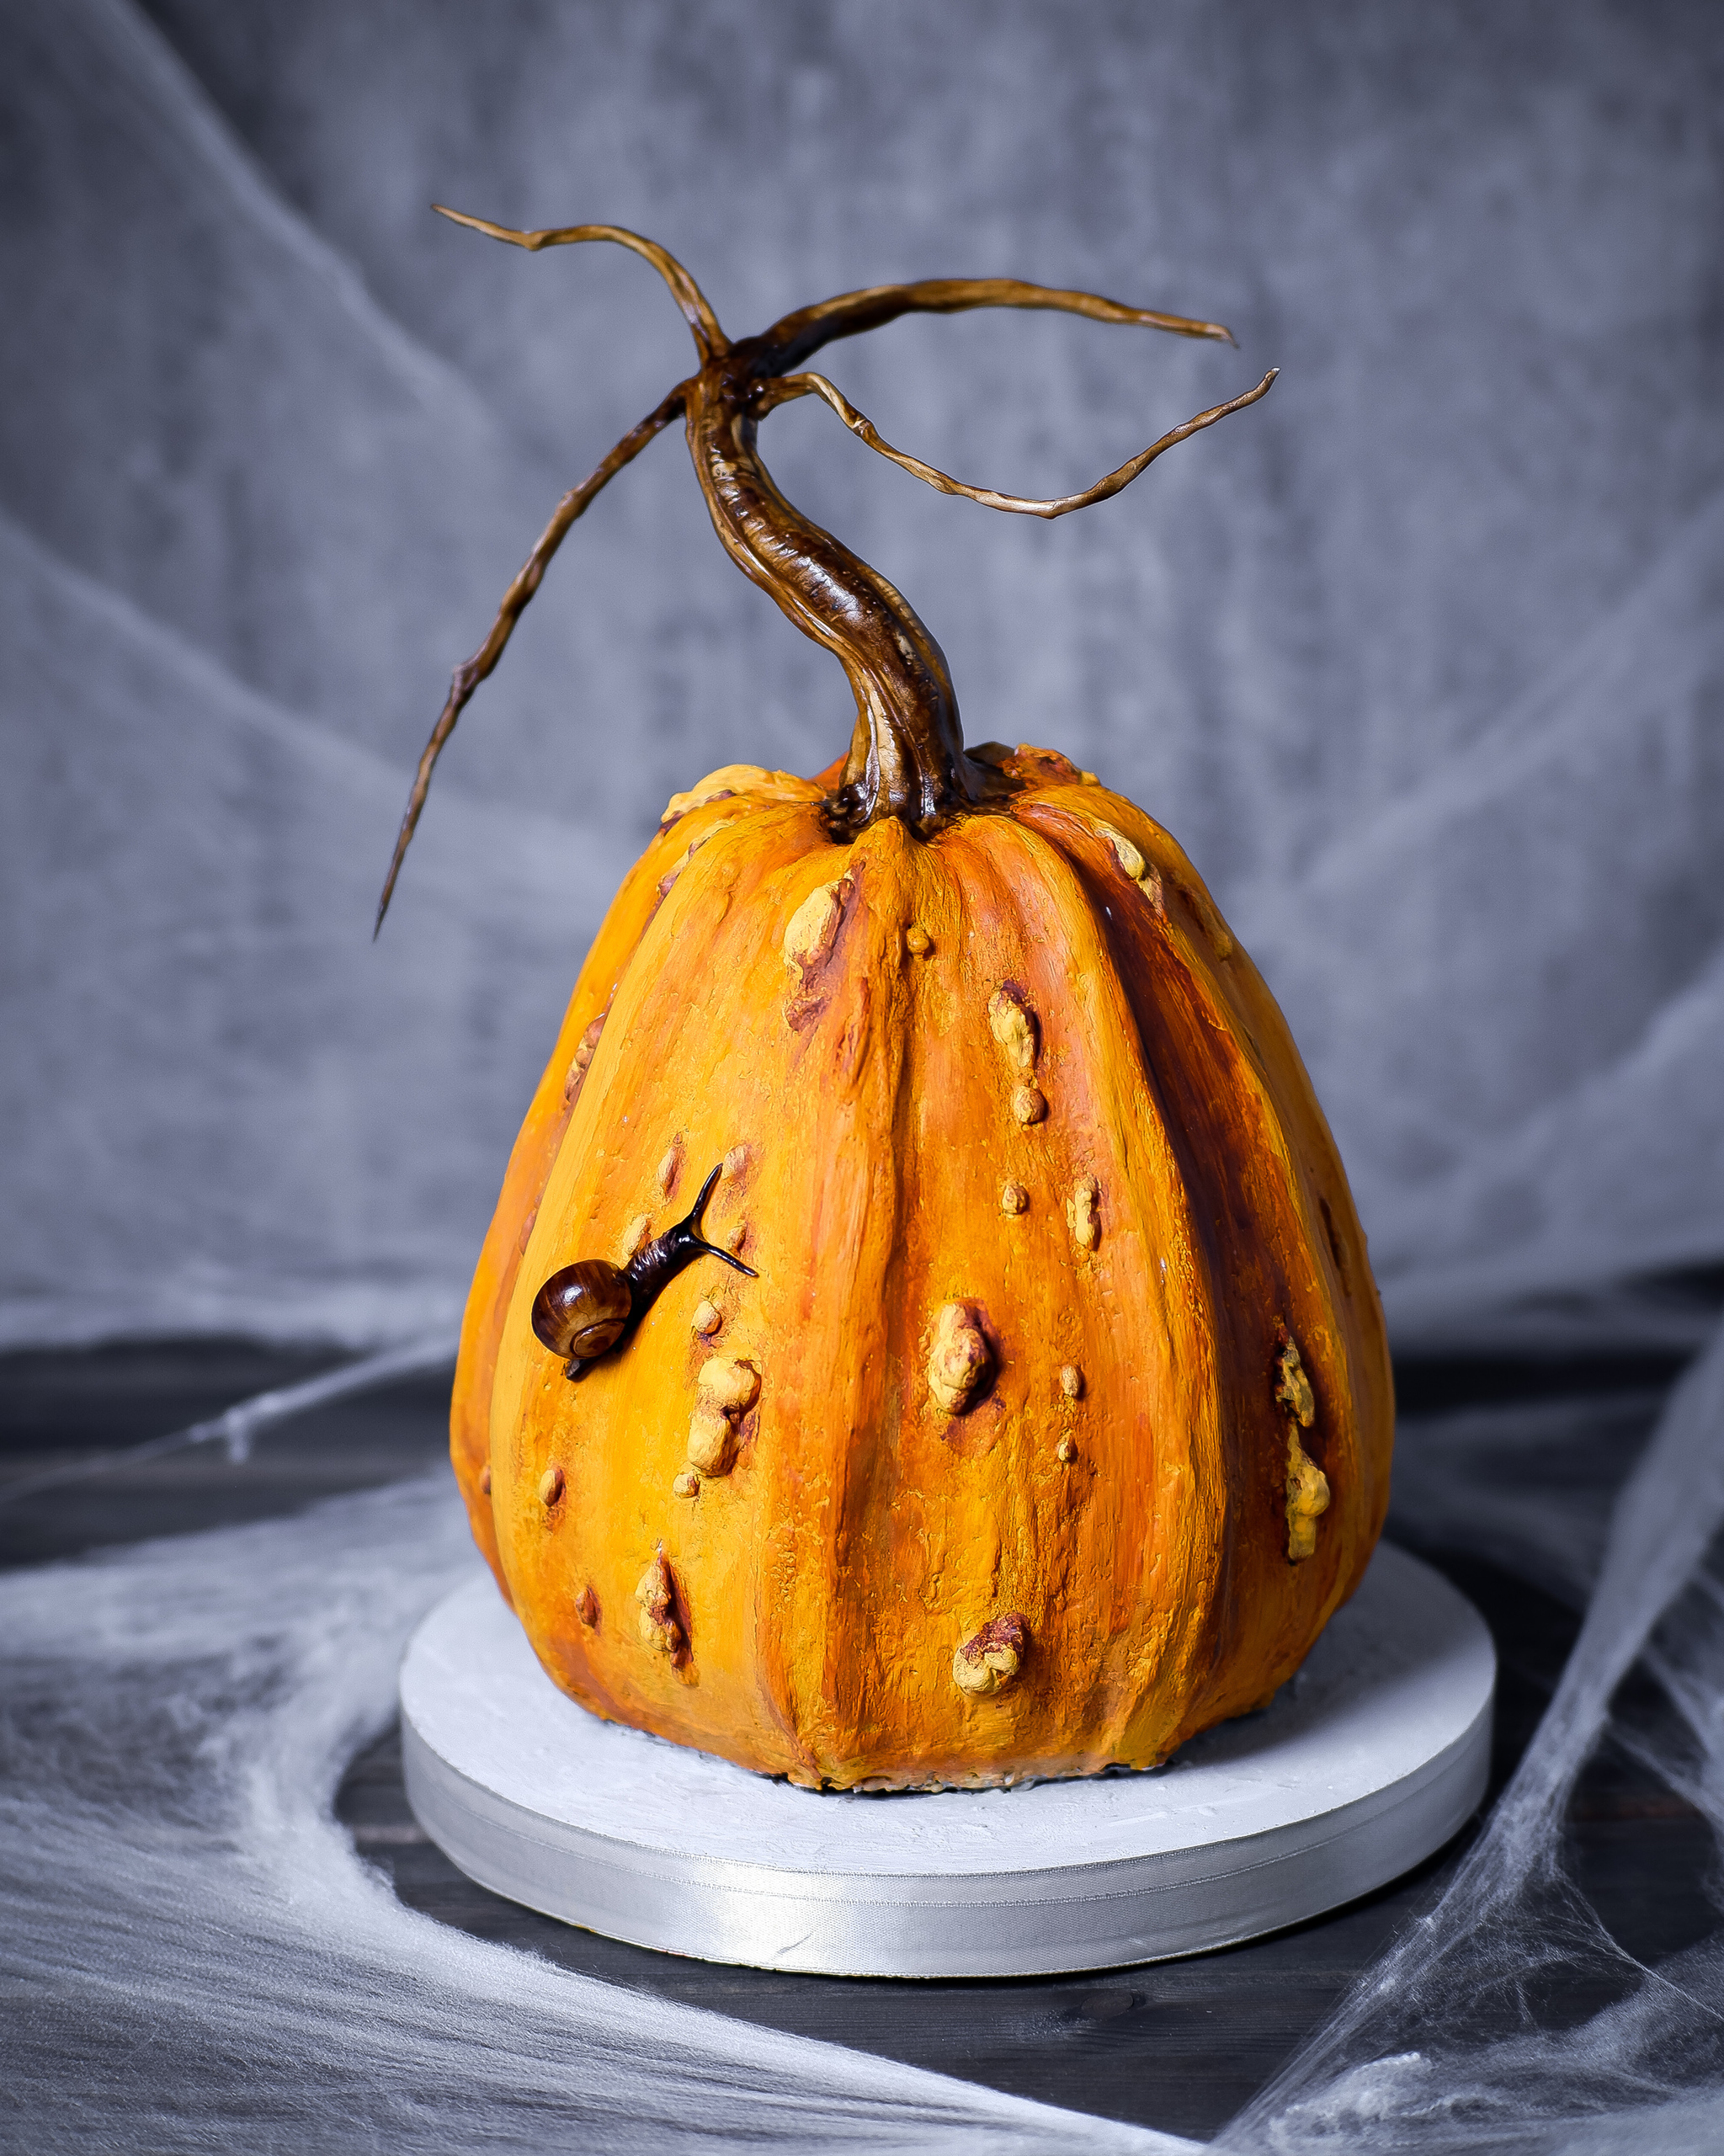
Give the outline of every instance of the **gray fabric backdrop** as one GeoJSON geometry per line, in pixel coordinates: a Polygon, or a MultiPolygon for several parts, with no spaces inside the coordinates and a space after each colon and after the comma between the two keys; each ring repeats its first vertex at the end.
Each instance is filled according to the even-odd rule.
{"type": "Polygon", "coordinates": [[[919,274],[1010,273],[1230,321],[1239,354],[1038,317],[909,323],[831,354],[831,372],[891,438],[976,482],[1059,492],[1279,364],[1267,403],[1176,452],[1118,501],[1047,527],[933,496],[804,405],[774,418],[765,439],[785,490],[901,583],[948,648],[971,735],[1057,745],[1139,800],[1185,842],[1285,1004],[1340,1139],[1402,1341],[1487,1338],[1513,1302],[1589,1329],[1685,1321],[1655,1295],[1600,1311],[1593,1290],[1724,1259],[1724,435],[1715,407],[1724,314],[1724,14],[1697,0],[1429,6],[758,0],[594,5],[528,0],[0,0],[0,728],[4,1051],[0,1052],[0,1344],[216,1328],[371,1340],[453,1315],[522,1109],[599,909],[670,792],[732,758],[816,769],[848,736],[844,682],[721,558],[674,434],[648,452],[574,534],[502,670],[462,722],[381,943],[368,927],[408,773],[447,682],[558,495],[688,367],[682,325],[644,265],[606,249],[529,258],[442,224],[433,197],[513,224],[606,218],[650,232],[687,260],[734,334],[837,289],[919,274]]]}

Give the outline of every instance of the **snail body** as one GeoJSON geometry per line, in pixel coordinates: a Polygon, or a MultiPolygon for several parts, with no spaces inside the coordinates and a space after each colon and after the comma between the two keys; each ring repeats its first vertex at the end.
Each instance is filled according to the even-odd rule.
{"type": "Polygon", "coordinates": [[[625,1267],[604,1259],[577,1260],[552,1274],[540,1287],[531,1307],[533,1334],[549,1351],[567,1360],[567,1376],[577,1379],[584,1366],[619,1346],[665,1286],[700,1255],[715,1256],[749,1278],[758,1275],[736,1256],[705,1240],[700,1231],[705,1209],[721,1173],[721,1164],[711,1170],[690,1212],[663,1234],[648,1242],[625,1267]]]}

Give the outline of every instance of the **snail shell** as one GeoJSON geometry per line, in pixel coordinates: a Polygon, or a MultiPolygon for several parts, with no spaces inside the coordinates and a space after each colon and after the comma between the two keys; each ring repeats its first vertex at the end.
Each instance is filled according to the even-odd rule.
{"type": "Polygon", "coordinates": [[[634,1303],[630,1276],[620,1268],[602,1259],[575,1262],[554,1274],[540,1288],[531,1309],[533,1333],[549,1350],[561,1357],[588,1360],[604,1355],[620,1339],[627,1325],[634,1303]]]}

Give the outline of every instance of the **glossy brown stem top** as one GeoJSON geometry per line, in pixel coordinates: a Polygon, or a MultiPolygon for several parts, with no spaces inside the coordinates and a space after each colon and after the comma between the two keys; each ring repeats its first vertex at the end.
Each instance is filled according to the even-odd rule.
{"type": "Polygon", "coordinates": [[[857,720],[840,786],[827,807],[835,835],[853,836],[881,817],[897,816],[924,834],[950,813],[980,801],[998,775],[966,757],[955,696],[944,654],[912,606],[886,579],[790,504],[776,487],[758,452],[758,392],[776,378],[769,333],[716,358],[685,386],[685,425],[699,481],[718,535],[736,566],[770,596],[797,628],[833,652],[844,668],[856,701],[857,720]]]}
{"type": "Polygon", "coordinates": [[[933,280],[848,293],[787,316],[761,335],[732,343],[689,274],[659,246],[620,227],[593,225],[522,232],[444,210],[453,221],[530,251],[599,239],[623,245],[650,261],[664,278],[692,331],[700,364],[565,498],[505,597],[485,645],[456,670],[448,700],[420,761],[377,913],[380,926],[438,756],[472,692],[493,668],[562,538],[603,487],[674,418],[683,417],[698,479],[719,537],[738,568],[771,597],[795,626],[838,657],[859,709],[849,758],[825,812],[835,838],[853,838],[873,822],[895,816],[925,837],[950,816],[981,806],[1007,786],[998,772],[966,756],[950,672],[939,644],[903,596],[883,577],[788,503],[758,453],[758,422],[780,404],[814,394],[871,447],[936,488],[1013,513],[1055,518],[1119,492],[1167,449],[1266,394],[1274,371],[1243,395],[1198,414],[1081,492],[1043,501],[969,486],[892,447],[825,377],[800,370],[821,347],[915,312],[947,313],[987,306],[1045,309],[1232,343],[1222,326],[1121,305],[1092,294],[1046,288],[1008,279],[933,280]]]}

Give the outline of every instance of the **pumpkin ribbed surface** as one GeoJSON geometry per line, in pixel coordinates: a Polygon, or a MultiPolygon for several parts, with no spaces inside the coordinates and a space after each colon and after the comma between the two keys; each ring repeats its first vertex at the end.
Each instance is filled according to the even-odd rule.
{"type": "Polygon", "coordinates": [[[1381,1318],[1344,1174],[1284,1020],[1183,853],[1155,822],[1055,755],[1028,748],[990,760],[1015,791],[922,838],[891,817],[838,844],[819,810],[832,783],[732,766],[683,796],[617,897],[584,968],[510,1164],[468,1306],[454,1403],[454,1458],[476,1536],[551,1677],[592,1711],[811,1785],[904,1786],[1151,1765],[1197,1730],[1267,1701],[1360,1579],[1386,1511],[1393,1406],[1381,1318]],[[529,1322],[539,1285],[576,1258],[626,1259],[679,1216],[721,1161],[704,1232],[758,1277],[701,1259],[668,1284],[621,1351],[567,1378],[529,1322]]]}

